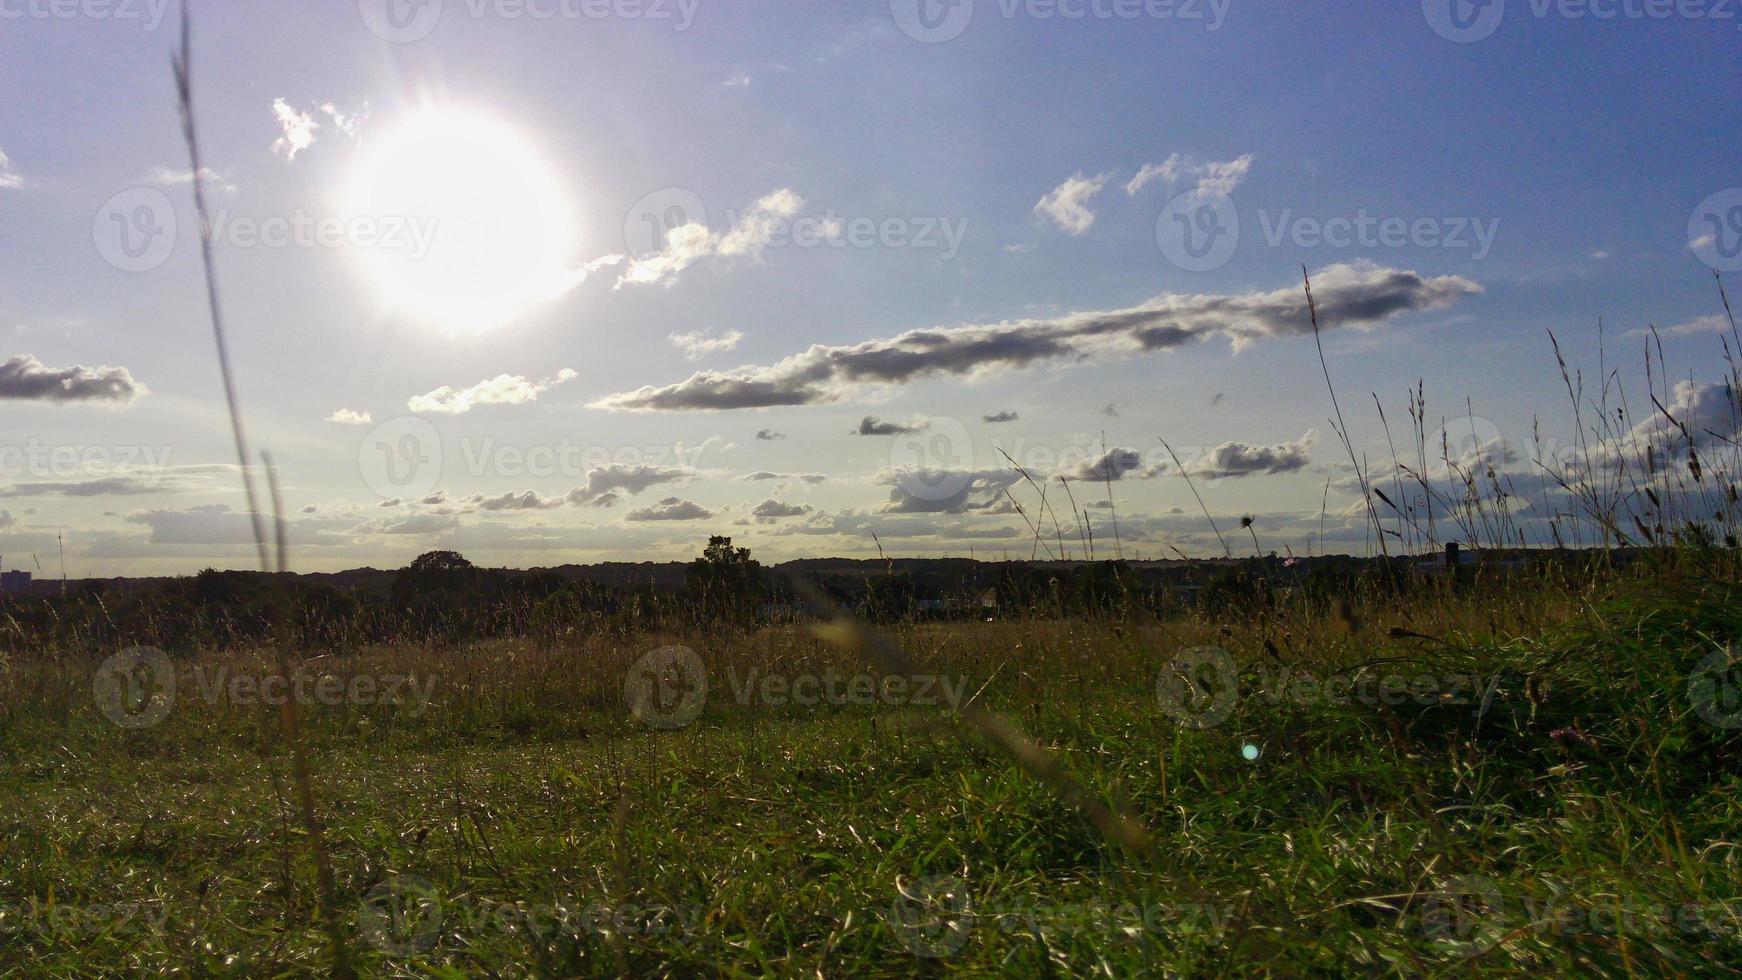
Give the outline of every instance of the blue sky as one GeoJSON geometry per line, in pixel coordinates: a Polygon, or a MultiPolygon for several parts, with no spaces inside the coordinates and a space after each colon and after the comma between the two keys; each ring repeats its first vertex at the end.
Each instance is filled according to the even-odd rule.
{"type": "MultiPolygon", "coordinates": [[[[1375,466],[1390,458],[1370,392],[1400,421],[1403,391],[1423,379],[1434,422],[1474,414],[1528,465],[1533,417],[1562,439],[1570,426],[1545,331],[1594,369],[1597,319],[1606,322],[1613,360],[1637,366],[1641,327],[1684,328],[1664,339],[1674,377],[1719,380],[1713,268],[1734,251],[1697,241],[1705,214],[1742,236],[1735,115],[1742,22],[1733,3],[1553,5],[1525,0],[1468,9],[1480,39],[1444,37],[1446,0],[1388,4],[1114,3],[987,0],[926,7],[953,37],[928,44],[911,0],[858,3],[444,0],[403,7],[413,37],[377,30],[389,0],[193,3],[195,83],[212,207],[232,233],[216,246],[236,368],[255,440],[280,460],[303,570],[394,564],[431,547],[455,547],[491,564],[686,557],[712,533],[731,533],[768,557],[875,553],[871,531],[895,554],[1027,554],[1031,546],[1001,448],[1037,472],[1094,482],[1104,447],[1138,455],[1110,486],[1134,552],[1218,552],[1180,476],[1159,464],[1159,437],[1178,448],[1217,515],[1255,514],[1267,548],[1361,551],[1365,546],[1310,334],[1259,300],[1296,289],[1303,265],[1384,314],[1330,325],[1325,345],[1358,449],[1375,466]],[[355,230],[403,188],[435,194],[433,239],[482,261],[399,274],[372,266],[355,230]],[[1238,246],[1203,269],[1181,267],[1169,217],[1209,204],[1239,224],[1238,246]],[[1083,315],[1139,309],[1185,331],[1177,341],[1080,332],[1083,315]],[[297,219],[342,224],[344,241],[267,247],[233,231],[297,219]],[[536,302],[504,294],[503,268],[593,267],[536,302]],[[768,386],[779,405],[720,409],[719,379],[768,386]],[[507,222],[500,236],[471,241],[453,209],[478,206],[507,222]],[[1337,238],[1340,218],[1411,229],[1395,241],[1337,238]],[[409,287],[486,315],[433,314],[393,301],[409,287]],[[665,241],[641,232],[653,210],[687,232],[665,241]],[[391,152],[420,119],[427,156],[391,152]],[[898,356],[906,367],[871,380],[861,366],[898,356]],[[857,435],[867,416],[915,431],[857,435]],[[390,175],[359,198],[358,175],[369,168],[390,175]],[[1327,480],[1332,521],[1316,541],[1327,480]],[[562,249],[524,244],[548,230],[562,249]]],[[[72,575],[167,573],[251,563],[206,313],[189,183],[168,66],[177,15],[152,3],[0,1],[0,359],[0,409],[0,555],[9,569],[48,559],[63,534],[72,575]],[[114,235],[141,205],[167,249],[133,272],[114,235]]]]}

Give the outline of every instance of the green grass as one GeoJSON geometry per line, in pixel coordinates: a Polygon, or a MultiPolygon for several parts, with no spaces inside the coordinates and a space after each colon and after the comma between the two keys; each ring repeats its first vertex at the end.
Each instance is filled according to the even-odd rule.
{"type": "MultiPolygon", "coordinates": [[[[921,670],[949,675],[1027,733],[1091,792],[1149,828],[1150,849],[1128,852],[951,713],[930,708],[736,704],[727,672],[863,672],[852,656],[798,630],[571,644],[498,643],[467,650],[376,649],[316,664],[340,676],[416,672],[435,681],[431,706],[305,705],[302,717],[351,957],[364,975],[904,975],[924,973],[1279,975],[1557,973],[1652,976],[1726,973],[1742,961],[1741,736],[1702,717],[1688,683],[1701,661],[1742,634],[1742,587],[1709,571],[1631,577],[1574,592],[1512,586],[1359,609],[1360,630],[1305,610],[1275,610],[1226,624],[1038,622],[912,626],[897,632],[921,670]],[[649,729],[625,710],[622,684],[631,661],[669,642],[688,642],[708,663],[711,697],[697,721],[673,732],[649,729]],[[1174,654],[1211,641],[1228,650],[1241,673],[1241,695],[1224,722],[1200,731],[1160,708],[1155,681],[1174,654]],[[1285,666],[1321,678],[1376,660],[1370,674],[1481,679],[1464,697],[1318,701],[1266,697],[1256,686],[1285,666]],[[385,935],[363,908],[372,894],[425,912],[385,935]]],[[[91,696],[94,663],[71,659],[10,663],[0,693],[0,961],[8,975],[79,976],[125,972],[260,976],[327,973],[333,967],[276,710],[203,699],[190,679],[162,724],[133,731],[108,722],[91,696]]],[[[209,654],[199,665],[257,669],[248,656],[209,654]]]]}

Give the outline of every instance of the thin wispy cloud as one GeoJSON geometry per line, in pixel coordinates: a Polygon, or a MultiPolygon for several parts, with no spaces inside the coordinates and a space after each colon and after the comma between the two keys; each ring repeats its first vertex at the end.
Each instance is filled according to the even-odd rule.
{"type": "MultiPolygon", "coordinates": [[[[1727,332],[1731,329],[1730,319],[1722,314],[1710,314],[1667,327],[1658,328],[1656,332],[1661,336],[1683,336],[1727,332]]],[[[1650,328],[1639,328],[1625,332],[1625,337],[1648,337],[1652,332],[1650,328]]]]}
{"type": "Polygon", "coordinates": [[[443,386],[425,394],[411,397],[406,404],[411,412],[428,412],[446,414],[463,414],[480,405],[503,404],[520,404],[532,402],[547,389],[575,378],[577,373],[571,369],[562,369],[555,377],[531,382],[523,376],[505,374],[483,381],[464,389],[443,386]]]}
{"type": "MultiPolygon", "coordinates": [[[[1268,338],[1310,335],[1312,327],[1303,291],[1296,283],[1275,290],[1237,294],[1164,294],[1136,307],[978,325],[928,328],[849,346],[816,345],[773,364],[730,372],[701,371],[680,382],[610,395],[592,402],[594,408],[633,411],[691,411],[827,404],[844,400],[860,387],[901,385],[932,377],[963,376],[982,378],[1056,361],[1104,361],[1175,348],[1216,337],[1228,338],[1236,350],[1268,338]]],[[[1361,262],[1329,266],[1313,276],[1320,323],[1324,329],[1375,329],[1404,314],[1443,308],[1482,290],[1474,281],[1458,276],[1427,277],[1415,272],[1361,262]]]]}
{"type": "Polygon", "coordinates": [[[824,474],[816,473],[790,473],[767,471],[758,471],[738,477],[742,481],[750,482],[771,481],[796,481],[808,484],[819,484],[827,481],[828,477],[824,474]]]}
{"type": "MultiPolygon", "coordinates": [[[[193,182],[194,174],[191,170],[178,170],[159,165],[152,168],[147,175],[146,180],[154,185],[169,187],[189,185],[193,182]]],[[[227,176],[209,167],[202,167],[199,173],[200,180],[204,185],[228,194],[235,194],[238,190],[237,185],[227,176]]]]}
{"type": "Polygon", "coordinates": [[[699,360],[711,354],[727,352],[735,349],[744,338],[744,334],[737,330],[729,330],[716,336],[709,331],[697,331],[670,334],[668,340],[681,351],[687,359],[692,361],[699,360]]]}
{"type": "Polygon", "coordinates": [[[1249,173],[1255,155],[1247,154],[1228,161],[1199,162],[1176,153],[1160,164],[1145,164],[1125,186],[1127,196],[1134,196],[1149,184],[1158,180],[1170,188],[1186,181],[1193,182],[1193,191],[1200,195],[1230,195],[1249,173]]]}
{"type": "Polygon", "coordinates": [[[618,289],[627,284],[670,284],[683,271],[704,258],[712,256],[759,261],[777,225],[799,213],[805,207],[805,200],[790,189],[782,188],[761,198],[745,211],[731,228],[722,233],[713,232],[701,223],[691,222],[667,231],[663,250],[655,254],[630,258],[616,285],[618,289]]]}

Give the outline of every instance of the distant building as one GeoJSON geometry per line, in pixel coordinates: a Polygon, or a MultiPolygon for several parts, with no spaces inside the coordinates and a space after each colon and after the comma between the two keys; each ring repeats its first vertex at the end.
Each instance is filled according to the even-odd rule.
{"type": "Polygon", "coordinates": [[[24,571],[10,571],[8,572],[0,572],[0,591],[8,592],[25,590],[30,586],[32,579],[32,573],[24,571]]]}

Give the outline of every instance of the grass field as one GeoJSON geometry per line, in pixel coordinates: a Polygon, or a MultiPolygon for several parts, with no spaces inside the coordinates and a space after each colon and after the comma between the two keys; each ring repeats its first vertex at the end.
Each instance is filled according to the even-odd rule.
{"type": "Polygon", "coordinates": [[[1742,633],[1742,591],[1727,560],[1694,554],[1563,585],[1512,579],[1331,611],[1277,606],[1219,621],[919,623],[893,631],[915,662],[909,683],[889,686],[856,651],[805,629],[374,650],[306,663],[297,714],[333,877],[337,922],[326,926],[274,687],[276,659],[214,654],[175,661],[173,690],[145,664],[156,702],[85,658],[13,660],[0,677],[0,957],[11,975],[73,976],[120,972],[264,976],[331,972],[341,954],[362,975],[894,975],[941,972],[1071,975],[1554,972],[1636,975],[1721,974],[1742,961],[1742,863],[1736,854],[1742,714],[1725,651],[1742,633]],[[1024,732],[1057,772],[1008,755],[967,722],[985,708],[1024,732]],[[1121,841],[1084,812],[1075,790],[1145,831],[1121,841]],[[658,678],[641,658],[680,644],[696,655],[668,654],[658,678]],[[704,667],[706,696],[685,663],[704,667]]]}

